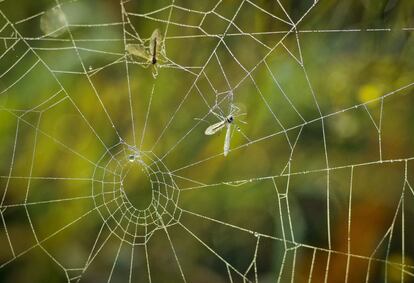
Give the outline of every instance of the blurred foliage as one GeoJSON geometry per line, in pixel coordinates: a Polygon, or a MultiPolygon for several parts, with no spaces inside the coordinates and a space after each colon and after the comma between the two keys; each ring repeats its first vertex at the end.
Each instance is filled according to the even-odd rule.
{"type": "MultiPolygon", "coordinates": [[[[188,282],[228,282],[228,269],[219,256],[238,270],[245,271],[251,263],[258,239],[249,230],[277,238],[261,237],[256,261],[260,282],[273,282],[280,272],[282,282],[289,282],[294,267],[294,281],[307,283],[311,265],[314,282],[323,282],[329,256],[328,282],[341,282],[347,273],[349,282],[360,282],[366,278],[368,263],[370,282],[400,282],[402,261],[412,269],[414,246],[409,240],[413,235],[413,199],[405,182],[405,163],[384,161],[411,158],[414,154],[413,92],[410,87],[399,89],[412,83],[414,60],[412,29],[414,25],[414,2],[406,0],[365,0],[321,1],[303,18],[314,1],[290,0],[280,1],[296,25],[298,33],[285,33],[292,27],[270,15],[287,18],[275,1],[221,1],[174,1],[177,5],[188,9],[168,8],[172,1],[129,1],[124,4],[128,12],[143,14],[162,9],[145,17],[130,15],[131,25],[123,29],[121,7],[118,1],[60,1],[71,32],[58,32],[44,37],[41,24],[42,13],[54,7],[55,1],[6,0],[0,3],[2,31],[0,93],[0,192],[2,196],[0,234],[0,282],[63,282],[79,275],[92,251],[104,245],[83,276],[81,282],[106,282],[112,273],[112,282],[128,282],[132,247],[106,227],[91,196],[98,164],[112,164],[110,158],[101,160],[120,142],[154,154],[153,161],[167,168],[180,192],[176,205],[184,210],[178,222],[168,228],[168,236],[162,228],[151,235],[145,248],[141,245],[134,248],[133,277],[138,283],[147,278],[147,252],[153,282],[179,282],[181,278],[170,242],[174,247],[188,282]],[[155,27],[166,33],[165,48],[169,62],[158,66],[158,76],[154,79],[151,65],[145,68],[138,58],[128,57],[128,77],[125,62],[124,30],[129,42],[139,44],[150,36],[155,27]],[[232,89],[235,102],[247,114],[235,122],[241,131],[234,131],[229,157],[222,156],[224,132],[210,137],[203,134],[208,124],[218,122],[208,109],[217,101],[225,117],[230,104],[225,95],[232,89]],[[352,181],[351,253],[362,257],[352,257],[347,272],[348,214],[351,169],[352,181]],[[328,244],[327,207],[329,202],[330,240],[328,244]],[[200,14],[214,8],[221,16],[200,14]],[[189,26],[164,24],[166,19],[189,26]],[[205,248],[198,239],[207,244],[217,255],[205,248]],[[216,222],[184,211],[207,216],[216,222]],[[382,261],[367,261],[371,256],[382,261]],[[304,68],[297,62],[302,56],[304,68]],[[131,38],[136,31],[141,38],[131,38]],[[194,27],[202,21],[201,30],[194,27]]],[[[157,185],[140,176],[131,177],[125,190],[132,200],[144,195],[143,190],[135,193],[133,189],[157,185]]],[[[410,173],[413,165],[410,159],[406,164],[410,173]]],[[[63,21],[50,24],[60,29],[63,21]]],[[[404,274],[405,283],[412,279],[409,274],[404,274]]],[[[236,283],[241,278],[231,270],[236,283]]],[[[414,184],[411,173],[406,180],[414,184]]],[[[247,276],[254,279],[253,270],[247,276]]]]}

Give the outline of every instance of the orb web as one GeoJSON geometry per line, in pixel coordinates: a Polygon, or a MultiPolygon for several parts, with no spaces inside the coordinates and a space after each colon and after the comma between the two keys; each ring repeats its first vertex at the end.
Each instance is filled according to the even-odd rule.
{"type": "Polygon", "coordinates": [[[34,282],[82,282],[184,282],[411,282],[414,272],[412,238],[413,177],[412,92],[412,31],[409,12],[414,6],[407,1],[389,1],[381,7],[366,1],[197,1],[95,1],[91,0],[45,1],[30,5],[24,0],[1,0],[0,5],[0,253],[0,281],[17,282],[16,270],[32,277],[34,282]],[[151,46],[149,39],[157,28],[162,34],[162,58],[155,63],[128,53],[128,46],[151,46]],[[234,116],[231,132],[205,135],[206,128],[230,116],[236,107],[244,117],[234,116]]]}
{"type": "Polygon", "coordinates": [[[179,219],[179,209],[177,205],[179,196],[179,190],[171,174],[162,162],[152,152],[142,152],[138,151],[132,147],[123,143],[119,143],[108,150],[98,161],[92,177],[92,196],[96,207],[103,220],[108,226],[108,228],[122,240],[127,242],[132,245],[139,244],[145,244],[150,238],[155,231],[176,224],[179,219]],[[140,188],[141,184],[145,184],[145,182],[134,182],[127,184],[134,187],[130,189],[126,189],[125,178],[128,174],[132,175],[137,174],[136,170],[142,170],[145,178],[149,178],[150,188],[146,188],[152,194],[147,207],[139,207],[128,198],[128,194],[134,194],[133,190],[141,190],[145,188],[140,188]],[[140,166],[131,166],[136,163],[140,166]]]}

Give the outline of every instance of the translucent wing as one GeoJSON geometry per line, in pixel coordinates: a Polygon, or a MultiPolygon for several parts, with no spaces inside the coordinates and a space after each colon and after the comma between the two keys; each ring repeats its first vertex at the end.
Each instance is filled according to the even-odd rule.
{"type": "Polygon", "coordinates": [[[152,56],[148,53],[144,46],[137,44],[127,44],[125,50],[130,54],[138,57],[143,58],[147,60],[151,60],[152,56]]]}
{"type": "Polygon", "coordinates": [[[66,18],[64,13],[60,7],[53,7],[45,12],[41,17],[40,20],[40,28],[45,35],[52,37],[57,37],[61,35],[66,32],[66,18]]]}
{"type": "Polygon", "coordinates": [[[219,122],[209,126],[205,131],[205,135],[212,135],[219,131],[220,130],[226,125],[226,121],[223,121],[219,122]]]}
{"type": "Polygon", "coordinates": [[[231,131],[231,124],[229,123],[226,124],[227,127],[225,139],[224,144],[224,152],[223,150],[224,156],[227,156],[230,148],[231,131]]]}
{"type": "Polygon", "coordinates": [[[162,49],[163,39],[162,35],[159,29],[155,29],[152,34],[150,38],[150,43],[149,47],[150,49],[151,55],[156,57],[160,53],[162,49]]]}

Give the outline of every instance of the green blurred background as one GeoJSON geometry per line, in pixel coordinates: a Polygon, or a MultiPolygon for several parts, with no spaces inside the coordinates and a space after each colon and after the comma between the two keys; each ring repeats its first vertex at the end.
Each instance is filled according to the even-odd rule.
{"type": "Polygon", "coordinates": [[[53,1],[6,0],[0,2],[0,74],[0,224],[0,282],[182,282],[184,277],[188,282],[256,282],[345,282],[411,282],[414,271],[413,220],[413,187],[414,125],[412,80],[414,63],[414,3],[408,0],[276,1],[192,1],[188,0],[164,1],[99,1],[95,0],[61,1],[61,8],[53,1]],[[221,114],[228,115],[230,90],[234,101],[245,115],[235,118],[240,131],[233,131],[229,156],[222,156],[225,132],[211,136],[204,135],[205,127],[219,120],[208,111],[218,100],[221,114]],[[157,27],[164,34],[165,58],[157,66],[158,76],[153,76],[154,68],[142,59],[125,54],[125,43],[142,44],[157,27]],[[60,27],[62,12],[70,25],[45,37],[42,19],[54,27],[60,27]],[[289,22],[298,23],[295,29],[289,22]],[[136,155],[136,161],[127,160],[136,155]]]}

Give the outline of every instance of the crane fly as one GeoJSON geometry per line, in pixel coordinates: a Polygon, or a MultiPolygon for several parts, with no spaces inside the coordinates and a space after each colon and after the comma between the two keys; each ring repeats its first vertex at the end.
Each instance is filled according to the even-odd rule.
{"type": "Polygon", "coordinates": [[[154,44],[152,56],[152,60],[151,62],[153,65],[157,63],[156,52],[157,41],[155,39],[154,44]]]}
{"type": "Polygon", "coordinates": [[[151,62],[154,66],[158,61],[158,58],[162,51],[162,44],[163,38],[159,30],[160,29],[155,29],[152,34],[150,40],[150,44],[149,48],[151,53],[151,62]]]}
{"type": "Polygon", "coordinates": [[[229,152],[230,148],[230,144],[232,133],[232,127],[231,127],[234,121],[235,116],[246,115],[244,114],[238,114],[238,113],[240,109],[236,106],[232,105],[230,113],[231,114],[226,117],[224,117],[213,112],[218,118],[222,119],[221,121],[213,124],[208,127],[205,131],[205,135],[213,135],[221,130],[225,127],[226,127],[226,133],[224,142],[223,151],[224,156],[227,156],[229,152]]]}
{"type": "Polygon", "coordinates": [[[159,29],[155,29],[149,39],[145,40],[143,44],[128,44],[124,47],[127,53],[139,58],[145,59],[146,66],[143,67],[147,68],[150,64],[154,66],[154,76],[156,76],[158,72],[157,71],[156,66],[159,61],[163,61],[159,57],[165,57],[164,52],[163,37],[159,29]],[[149,43],[146,47],[145,42],[149,40],[149,43]]]}

